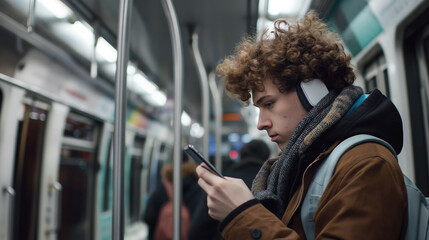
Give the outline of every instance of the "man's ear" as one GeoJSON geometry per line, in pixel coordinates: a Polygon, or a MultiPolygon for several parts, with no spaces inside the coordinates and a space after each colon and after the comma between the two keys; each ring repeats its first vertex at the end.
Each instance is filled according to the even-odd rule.
{"type": "Polygon", "coordinates": [[[309,111],[325,96],[329,93],[329,92],[325,84],[319,79],[312,79],[308,81],[302,81],[298,84],[297,89],[297,93],[300,100],[304,108],[308,111],[309,111]]]}

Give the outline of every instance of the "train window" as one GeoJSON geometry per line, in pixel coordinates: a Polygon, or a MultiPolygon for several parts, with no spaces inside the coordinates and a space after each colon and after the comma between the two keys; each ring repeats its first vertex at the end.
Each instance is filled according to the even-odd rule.
{"type": "Polygon", "coordinates": [[[365,87],[365,91],[368,92],[378,88],[381,92],[389,98],[390,98],[390,92],[388,75],[387,66],[384,55],[381,54],[372,59],[364,68],[365,87]]]}
{"type": "Polygon", "coordinates": [[[97,127],[96,122],[90,119],[79,115],[74,113],[70,113],[67,119],[65,128],[64,132],[64,136],[77,139],[94,142],[98,139],[94,138],[97,136],[97,132],[98,128],[97,127]]]}
{"type": "Polygon", "coordinates": [[[77,150],[75,149],[63,148],[61,152],[61,162],[59,174],[59,181],[63,187],[63,191],[61,201],[61,228],[58,235],[58,239],[69,239],[69,236],[74,236],[73,239],[91,239],[92,218],[92,214],[94,194],[94,167],[95,153],[93,152],[77,150]]]}
{"type": "Polygon", "coordinates": [[[139,221],[140,215],[141,191],[142,169],[143,165],[142,164],[144,144],[145,144],[145,138],[136,138],[132,152],[131,164],[130,185],[130,206],[129,210],[130,218],[131,222],[139,221]]]}
{"type": "Polygon", "coordinates": [[[386,94],[385,94],[390,100],[390,89],[389,80],[387,68],[384,68],[383,73],[385,86],[386,90],[386,94]]]}
{"type": "Polygon", "coordinates": [[[367,91],[372,90],[376,88],[377,88],[376,77],[374,77],[370,78],[371,79],[365,81],[365,87],[367,91]]]}

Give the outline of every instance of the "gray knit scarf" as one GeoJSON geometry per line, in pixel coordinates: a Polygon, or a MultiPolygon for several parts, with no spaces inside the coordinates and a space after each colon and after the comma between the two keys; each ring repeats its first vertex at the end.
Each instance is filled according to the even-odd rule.
{"type": "Polygon", "coordinates": [[[285,149],[278,158],[267,160],[262,167],[255,178],[252,185],[252,192],[259,201],[272,212],[281,218],[290,200],[293,191],[292,186],[294,183],[294,173],[298,172],[298,165],[300,158],[306,151],[312,143],[313,143],[344,116],[357,99],[361,96],[363,92],[361,88],[354,86],[350,86],[343,89],[340,93],[332,91],[326,96],[311,110],[298,125],[285,149]]]}

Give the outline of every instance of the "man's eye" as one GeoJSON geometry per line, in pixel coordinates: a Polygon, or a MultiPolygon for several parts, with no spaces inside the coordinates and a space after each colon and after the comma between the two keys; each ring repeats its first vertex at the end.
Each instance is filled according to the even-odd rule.
{"type": "Polygon", "coordinates": [[[265,109],[266,108],[270,108],[273,104],[273,102],[267,102],[265,103],[264,104],[265,109]]]}

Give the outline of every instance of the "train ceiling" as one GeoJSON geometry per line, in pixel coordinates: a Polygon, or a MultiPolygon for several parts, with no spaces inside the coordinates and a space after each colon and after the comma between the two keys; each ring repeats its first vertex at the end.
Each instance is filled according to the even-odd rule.
{"type": "MultiPolygon", "coordinates": [[[[172,0],[178,17],[183,47],[184,63],[184,78],[183,97],[184,109],[191,117],[196,122],[202,123],[201,108],[202,99],[199,77],[191,46],[191,33],[197,33],[199,37],[198,43],[203,63],[207,72],[213,71],[221,59],[233,53],[235,45],[247,34],[255,34],[258,19],[266,19],[267,23],[280,16],[270,15],[268,4],[272,3],[281,4],[282,8],[286,6],[284,2],[280,0],[172,0]],[[257,9],[261,6],[265,6],[263,12],[257,9]]],[[[55,59],[62,59],[66,65],[70,66],[66,52],[72,53],[74,59],[79,61],[83,69],[90,70],[92,48],[90,43],[81,40],[94,38],[93,30],[113,46],[117,46],[116,39],[118,25],[120,0],[61,0],[78,14],[70,14],[66,17],[52,7],[52,3],[61,4],[61,2],[52,0],[36,0],[36,15],[35,32],[47,38],[47,42],[40,42],[37,46],[43,46],[55,59]],[[66,51],[59,51],[57,46],[61,47],[66,51]],[[85,25],[79,28],[75,29],[78,25],[85,25]]],[[[130,32],[130,62],[135,65],[171,99],[174,97],[173,62],[171,37],[166,15],[163,9],[161,0],[133,0],[132,17],[130,32]]],[[[235,120],[236,116],[241,116],[243,105],[223,94],[223,112],[232,120],[224,121],[225,132],[234,132],[243,133],[248,131],[247,123],[243,119],[235,120]]],[[[6,0],[0,4],[2,11],[26,27],[29,11],[30,0],[6,0]]],[[[99,62],[98,71],[100,81],[114,86],[115,76],[115,61],[116,53],[112,53],[107,61],[99,62]]],[[[302,0],[301,5],[300,15],[307,9],[313,9],[320,13],[322,17],[333,4],[335,0],[302,0]]],[[[167,107],[155,108],[149,106],[152,104],[145,104],[147,112],[157,116],[159,112],[172,112],[172,104],[167,103],[167,107]]],[[[33,36],[25,30],[21,30],[20,34],[24,39],[33,36]]],[[[210,107],[211,119],[214,119],[213,112],[214,107],[210,107]]],[[[244,113],[246,119],[251,119],[248,114],[244,113]]],[[[264,20],[258,23],[265,26],[264,20]]],[[[96,48],[97,55],[101,55],[96,48]]],[[[221,82],[221,78],[216,81],[221,82]]],[[[218,84],[223,89],[222,84],[218,84]]]]}
{"type": "MultiPolygon", "coordinates": [[[[184,63],[183,101],[185,109],[194,120],[201,122],[201,90],[198,74],[191,47],[191,36],[193,32],[197,32],[199,39],[199,47],[202,59],[207,72],[213,71],[220,60],[233,52],[235,46],[246,33],[253,33],[256,29],[256,25],[258,9],[258,0],[173,0],[179,22],[183,47],[184,63]]],[[[171,38],[166,16],[160,0],[133,0],[132,23],[130,33],[130,59],[139,65],[143,72],[172,98],[174,92],[171,38]]],[[[93,24],[100,24],[101,34],[114,45],[118,26],[119,0],[65,0],[67,4],[78,10],[83,17],[93,24]]],[[[239,113],[242,107],[240,103],[231,99],[224,94],[223,101],[223,112],[228,113],[239,113]]],[[[244,120],[224,122],[227,131],[244,132],[248,130],[244,120]]],[[[213,106],[210,111],[213,120],[213,106]]]]}

